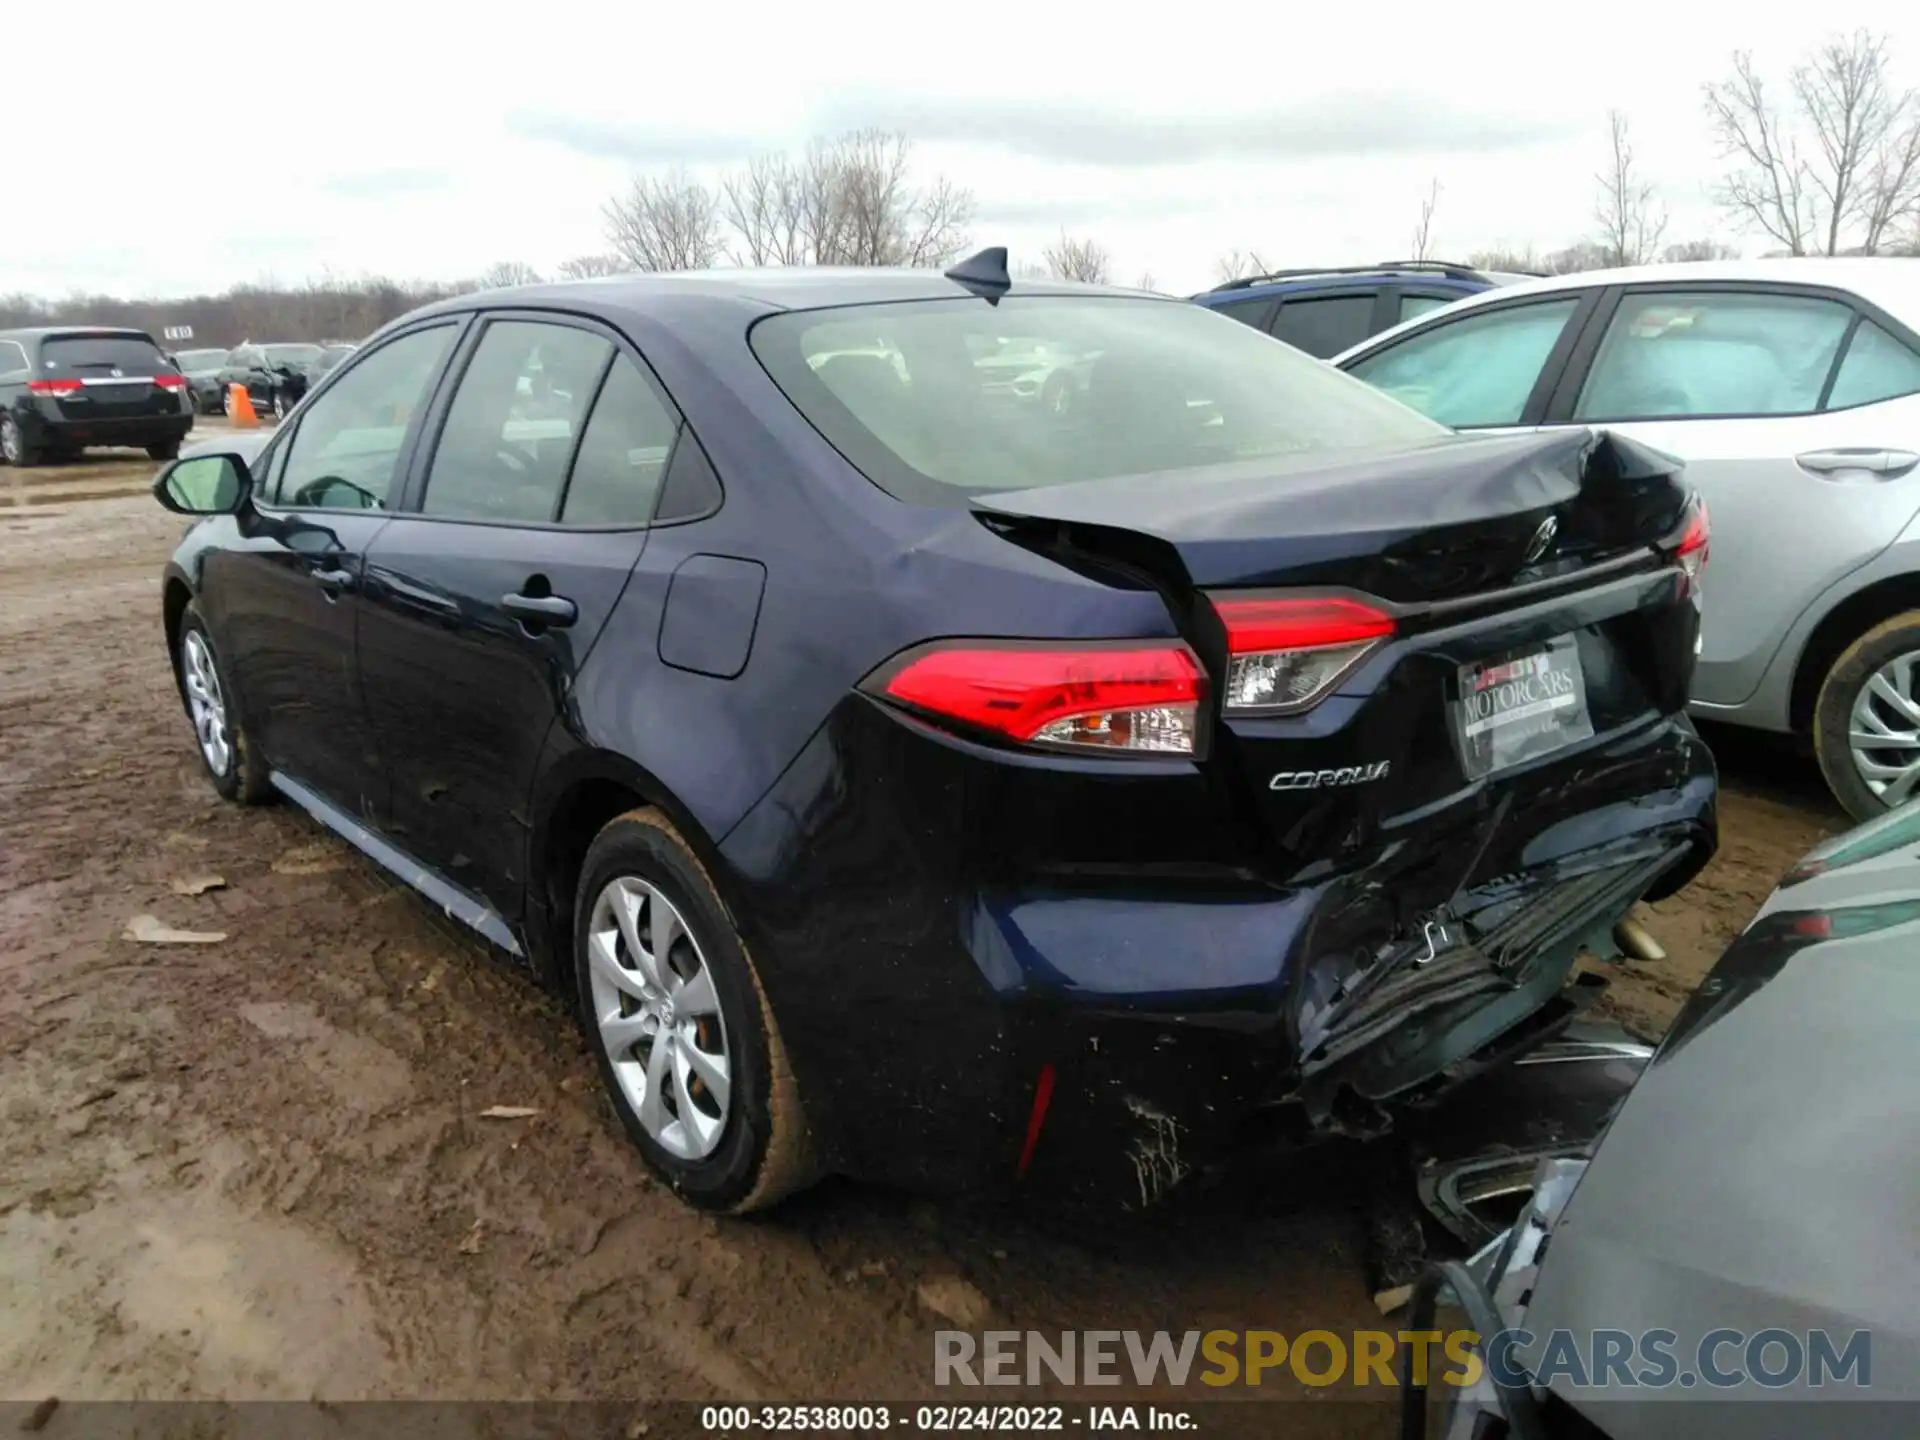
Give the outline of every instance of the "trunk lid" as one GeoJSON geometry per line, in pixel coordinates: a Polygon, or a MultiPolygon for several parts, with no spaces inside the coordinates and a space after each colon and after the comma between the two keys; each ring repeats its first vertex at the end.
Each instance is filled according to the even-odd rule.
{"type": "Polygon", "coordinates": [[[972,497],[975,510],[1018,527],[1036,522],[1061,528],[1081,548],[1136,559],[1163,580],[1183,588],[1342,585],[1394,602],[1443,601],[1505,585],[1531,566],[1528,551],[1545,519],[1556,520],[1550,564],[1562,571],[1653,542],[1672,528],[1683,500],[1674,458],[1611,434],[1563,429],[1492,436],[1449,436],[1423,447],[1312,453],[1168,474],[1150,473],[972,497]]]}

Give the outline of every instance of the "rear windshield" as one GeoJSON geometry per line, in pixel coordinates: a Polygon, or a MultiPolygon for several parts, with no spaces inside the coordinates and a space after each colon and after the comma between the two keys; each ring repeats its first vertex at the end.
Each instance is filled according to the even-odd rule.
{"type": "Polygon", "coordinates": [[[755,324],[750,343],[774,381],[832,444],[879,485],[904,498],[936,498],[940,492],[1037,488],[1132,473],[1188,470],[1270,456],[1426,443],[1449,432],[1376,390],[1236,321],[1193,304],[1122,297],[1007,297],[997,305],[961,298],[782,313],[755,324]]]}
{"type": "Polygon", "coordinates": [[[116,368],[127,374],[157,375],[170,368],[154,344],[144,337],[107,335],[58,337],[43,340],[41,348],[41,364],[47,370],[83,372],[104,372],[116,368]]]}

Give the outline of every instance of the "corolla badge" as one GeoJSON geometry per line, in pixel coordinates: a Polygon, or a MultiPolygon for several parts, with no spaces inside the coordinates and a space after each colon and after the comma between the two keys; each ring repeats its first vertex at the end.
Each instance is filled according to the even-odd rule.
{"type": "Polygon", "coordinates": [[[1531,538],[1523,555],[1523,565],[1531,565],[1543,558],[1552,547],[1557,535],[1557,518],[1549,515],[1540,525],[1531,538]]]}
{"type": "Polygon", "coordinates": [[[1269,783],[1269,789],[1276,791],[1313,789],[1362,784],[1381,779],[1390,772],[1390,761],[1381,761],[1366,765],[1339,768],[1275,773],[1269,783]]]}

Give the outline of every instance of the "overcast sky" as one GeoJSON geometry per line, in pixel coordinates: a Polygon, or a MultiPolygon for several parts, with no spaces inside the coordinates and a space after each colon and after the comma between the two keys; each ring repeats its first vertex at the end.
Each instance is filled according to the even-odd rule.
{"type": "Polygon", "coordinates": [[[6,91],[14,123],[0,227],[0,292],[163,294],[333,273],[452,279],[510,259],[548,270],[567,257],[604,249],[599,207],[636,167],[682,164],[709,174],[756,153],[868,123],[900,129],[916,140],[918,165],[973,189],[977,243],[1007,243],[1020,264],[1065,228],[1106,244],[1119,277],[1182,292],[1212,283],[1215,258],[1238,246],[1293,265],[1404,257],[1429,180],[1441,181],[1434,245],[1446,257],[1501,243],[1562,246],[1588,233],[1610,106],[1627,111],[1641,161],[1671,209],[1670,240],[1710,234],[1760,251],[1715,211],[1705,193],[1717,166],[1699,95],[1741,45],[1779,77],[1824,32],[1863,24],[1890,35],[1901,72],[1920,80],[1920,9],[1907,0],[1849,0],[1767,8],[1624,0],[1599,10],[1529,10],[1536,27],[1479,6],[1169,4],[1160,9],[1046,5],[646,5],[606,0],[482,7],[354,0],[224,8],[92,0],[80,39],[71,6],[8,5],[9,64],[6,91]]]}

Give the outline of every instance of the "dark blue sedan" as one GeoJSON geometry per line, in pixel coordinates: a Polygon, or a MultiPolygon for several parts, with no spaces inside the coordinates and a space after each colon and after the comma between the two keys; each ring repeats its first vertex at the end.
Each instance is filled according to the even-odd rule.
{"type": "Polygon", "coordinates": [[[165,571],[165,634],[208,775],[229,800],[291,799],[572,999],[623,1124],[647,1160],[695,1205],[752,1210],[828,1171],[925,1187],[1028,1185],[1142,1206],[1246,1137],[1360,1135],[1548,1036],[1599,991],[1575,957],[1619,955],[1628,908],[1681,887],[1716,846],[1714,765],[1682,714],[1696,641],[1707,519],[1665,456],[1588,432],[1459,437],[1286,345],[1190,303],[1101,288],[1008,280],[1001,251],[947,271],[753,271],[616,278],[461,297],[395,321],[339,365],[272,436],[205,447],[155,482],[162,504],[198,517],[165,571]],[[1064,402],[1045,376],[1077,376],[1064,402]]]}

